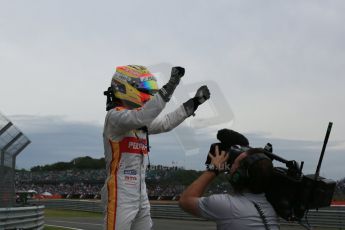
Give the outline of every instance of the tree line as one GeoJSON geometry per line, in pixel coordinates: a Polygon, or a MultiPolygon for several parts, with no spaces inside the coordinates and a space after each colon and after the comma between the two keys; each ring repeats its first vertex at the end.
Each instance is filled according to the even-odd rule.
{"type": "Polygon", "coordinates": [[[69,162],[58,162],[56,163],[39,166],[35,166],[30,169],[30,171],[34,172],[41,171],[61,171],[75,169],[105,169],[105,161],[104,157],[99,159],[93,159],[92,157],[86,156],[84,157],[79,157],[74,159],[69,162]]]}

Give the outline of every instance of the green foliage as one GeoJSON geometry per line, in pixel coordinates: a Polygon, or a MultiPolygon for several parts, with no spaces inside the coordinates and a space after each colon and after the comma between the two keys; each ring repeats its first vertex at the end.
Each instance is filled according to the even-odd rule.
{"type": "Polygon", "coordinates": [[[21,169],[15,169],[16,172],[27,172],[29,171],[24,168],[21,169]]]}
{"type": "Polygon", "coordinates": [[[45,217],[55,218],[60,217],[66,218],[79,217],[91,218],[96,217],[102,217],[102,214],[100,213],[92,212],[80,211],[68,210],[50,209],[45,209],[45,217]]]}
{"type": "Polygon", "coordinates": [[[62,230],[71,229],[69,228],[57,227],[53,226],[45,225],[44,228],[44,230],[62,230]]]}
{"type": "Polygon", "coordinates": [[[175,183],[183,185],[188,185],[190,184],[200,176],[202,172],[193,170],[177,170],[173,175],[173,177],[168,179],[167,183],[175,183]]]}
{"type": "Polygon", "coordinates": [[[75,169],[104,169],[105,167],[105,162],[104,158],[96,159],[94,159],[88,156],[84,157],[79,157],[74,159],[69,162],[59,162],[42,166],[35,166],[31,168],[31,171],[61,171],[75,169]]]}

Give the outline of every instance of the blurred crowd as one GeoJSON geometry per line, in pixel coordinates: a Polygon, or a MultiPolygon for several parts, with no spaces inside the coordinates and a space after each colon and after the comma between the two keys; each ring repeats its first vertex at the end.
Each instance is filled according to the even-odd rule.
{"type": "MultiPolygon", "coordinates": [[[[54,171],[42,171],[38,172],[22,171],[17,171],[15,175],[15,183],[16,191],[33,191],[38,194],[49,194],[58,195],[65,198],[101,199],[101,192],[106,176],[106,172],[104,169],[100,170],[82,170],[72,169],[74,170],[54,171]]],[[[186,170],[176,167],[152,166],[147,170],[146,175],[147,192],[150,200],[177,200],[186,187],[199,176],[201,172],[190,170],[186,170]]],[[[222,193],[230,193],[231,187],[226,179],[222,178],[211,185],[206,192],[207,194],[222,193]]],[[[335,196],[336,200],[345,198],[345,178],[337,182],[335,196]]]]}
{"type": "Polygon", "coordinates": [[[29,183],[33,182],[38,183],[51,183],[53,184],[62,182],[67,183],[83,182],[88,183],[104,183],[106,176],[106,172],[103,168],[102,170],[75,170],[53,171],[36,171],[32,172],[28,171],[17,171],[15,177],[15,181],[22,183],[29,183]]]}
{"type": "MultiPolygon", "coordinates": [[[[59,195],[63,198],[73,198],[96,199],[101,199],[101,190],[104,184],[106,177],[106,172],[104,169],[100,170],[80,170],[72,169],[74,170],[54,171],[42,171],[38,172],[22,171],[17,171],[15,175],[15,185],[16,191],[30,191],[39,194],[46,194],[59,195]]],[[[146,171],[147,190],[148,194],[151,199],[160,200],[166,199],[171,200],[177,199],[186,186],[177,181],[172,179],[178,171],[182,169],[177,167],[150,166],[152,167],[146,171]]]]}
{"type": "Polygon", "coordinates": [[[343,179],[339,181],[338,180],[337,186],[337,190],[344,191],[345,193],[345,178],[343,179]]]}
{"type": "Polygon", "coordinates": [[[333,196],[335,200],[345,200],[345,178],[337,182],[335,191],[334,196],[333,196]]]}

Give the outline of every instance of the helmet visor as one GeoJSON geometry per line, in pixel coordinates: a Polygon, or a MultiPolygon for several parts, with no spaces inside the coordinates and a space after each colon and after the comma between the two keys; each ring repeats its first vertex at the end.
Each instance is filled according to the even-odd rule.
{"type": "Polygon", "coordinates": [[[148,93],[152,95],[156,93],[158,90],[158,85],[156,79],[152,76],[148,78],[141,78],[141,81],[138,86],[138,90],[142,91],[143,92],[148,93]]]}

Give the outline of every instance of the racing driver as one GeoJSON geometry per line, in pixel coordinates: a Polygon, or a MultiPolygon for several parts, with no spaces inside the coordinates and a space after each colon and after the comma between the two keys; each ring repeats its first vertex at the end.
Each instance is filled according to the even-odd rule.
{"type": "Polygon", "coordinates": [[[210,93],[207,86],[201,86],[197,91],[195,96],[184,103],[174,111],[162,117],[157,118],[169,100],[184,74],[185,70],[181,67],[173,67],[169,81],[162,88],[158,89],[156,78],[152,75],[146,67],[135,65],[117,67],[111,81],[111,87],[104,93],[107,97],[107,114],[105,120],[103,136],[104,143],[107,177],[102,192],[102,201],[105,206],[105,210],[104,229],[111,230],[147,230],[152,229],[152,221],[150,215],[150,206],[146,190],[145,180],[146,160],[149,149],[149,142],[148,135],[160,133],[169,131],[176,127],[188,117],[194,114],[199,105],[203,103],[210,98],[210,93]]]}

